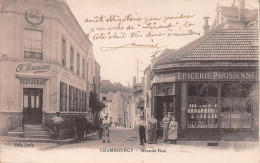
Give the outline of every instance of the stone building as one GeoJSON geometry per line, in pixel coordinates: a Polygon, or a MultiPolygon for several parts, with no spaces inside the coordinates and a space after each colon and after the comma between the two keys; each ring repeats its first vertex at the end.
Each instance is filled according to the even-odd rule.
{"type": "Polygon", "coordinates": [[[208,17],[205,17],[204,36],[165,56],[152,61],[152,113],[155,113],[156,118],[161,122],[164,112],[173,112],[179,125],[178,136],[180,140],[258,140],[259,124],[259,63],[258,18],[258,9],[245,9],[245,0],[237,0],[230,7],[218,5],[216,10],[217,16],[211,28],[208,23],[208,17]]]}
{"type": "Polygon", "coordinates": [[[64,120],[64,126],[61,132],[61,138],[73,137],[75,133],[74,118],[75,114],[82,113],[88,113],[89,83],[93,83],[92,67],[88,68],[95,64],[94,55],[92,51],[92,44],[88,37],[81,28],[66,2],[55,0],[50,1],[32,0],[5,0],[0,2],[0,103],[1,135],[5,135],[9,130],[14,129],[20,126],[36,125],[51,128],[50,119],[57,111],[61,111],[61,116],[64,120]]]}

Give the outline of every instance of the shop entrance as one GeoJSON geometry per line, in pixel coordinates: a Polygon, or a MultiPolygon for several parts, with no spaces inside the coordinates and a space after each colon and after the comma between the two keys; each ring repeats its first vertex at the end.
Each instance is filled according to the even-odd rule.
{"type": "Polygon", "coordinates": [[[163,127],[164,126],[160,125],[163,118],[163,113],[168,112],[166,113],[171,112],[172,112],[174,116],[176,111],[175,106],[175,96],[172,95],[168,96],[159,96],[155,97],[156,99],[155,113],[155,117],[158,121],[159,122],[158,127],[158,137],[162,137],[163,133],[163,127]]]}
{"type": "Polygon", "coordinates": [[[23,91],[23,123],[26,124],[41,124],[42,122],[42,100],[43,102],[42,95],[42,89],[28,88],[24,88],[23,91]]]}

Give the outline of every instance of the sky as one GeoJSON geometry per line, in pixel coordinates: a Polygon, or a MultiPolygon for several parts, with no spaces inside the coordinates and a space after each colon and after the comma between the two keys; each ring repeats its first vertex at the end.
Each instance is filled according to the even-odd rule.
{"type": "MultiPolygon", "coordinates": [[[[160,52],[155,55],[157,56],[165,49],[177,49],[198,38],[203,36],[203,27],[205,23],[203,17],[207,16],[210,17],[209,24],[211,26],[216,16],[217,2],[221,5],[231,6],[233,0],[67,0],[68,5],[84,31],[88,34],[91,42],[92,42],[94,55],[101,68],[101,79],[107,79],[113,82],[119,82],[126,86],[131,86],[133,82],[133,77],[138,75],[139,82],[140,82],[145,68],[149,65],[153,55],[158,50],[154,48],[127,48],[118,48],[129,44],[134,45],[132,43],[144,46],[158,46],[160,51],[160,52]],[[141,21],[127,21],[121,22],[119,26],[125,28],[122,30],[117,30],[109,29],[109,27],[118,27],[118,22],[114,21],[106,22],[105,20],[112,15],[120,16],[117,18],[124,18],[130,14],[132,18],[141,18],[141,21]],[[147,33],[157,34],[161,33],[166,35],[170,33],[187,33],[188,29],[201,35],[196,34],[183,36],[177,36],[173,35],[169,36],[147,37],[147,33]],[[104,39],[99,39],[98,37],[101,33],[113,35],[116,31],[118,36],[123,36],[124,31],[126,33],[125,38],[108,39],[108,37],[104,39]],[[155,29],[145,28],[144,27],[158,27],[161,25],[167,26],[169,23],[178,25],[171,28],[159,28],[155,29]],[[165,19],[172,17],[177,17],[183,14],[192,16],[190,18],[174,19],[165,19]],[[103,22],[89,22],[97,16],[101,18],[101,15],[104,17],[103,22]],[[130,32],[135,32],[139,34],[143,37],[130,37],[130,32]],[[157,22],[150,18],[161,18],[157,22]],[[134,29],[127,30],[128,25],[133,27],[134,29]],[[185,27],[182,25],[186,23],[185,27]]],[[[246,0],[246,7],[253,8],[258,5],[257,0],[246,0]]]]}

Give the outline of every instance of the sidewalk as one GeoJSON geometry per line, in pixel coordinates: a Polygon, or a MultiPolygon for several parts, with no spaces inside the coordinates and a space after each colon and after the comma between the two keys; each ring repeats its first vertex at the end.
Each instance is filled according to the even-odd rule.
{"type": "MultiPolygon", "coordinates": [[[[30,142],[39,143],[52,143],[60,145],[72,143],[76,141],[76,139],[75,138],[60,140],[44,139],[28,138],[24,138],[12,137],[4,136],[0,136],[0,141],[7,142],[14,142],[12,143],[19,142],[28,142],[32,143],[30,142]]],[[[88,138],[91,137],[98,135],[98,132],[93,132],[95,133],[88,134],[88,138]]]]}

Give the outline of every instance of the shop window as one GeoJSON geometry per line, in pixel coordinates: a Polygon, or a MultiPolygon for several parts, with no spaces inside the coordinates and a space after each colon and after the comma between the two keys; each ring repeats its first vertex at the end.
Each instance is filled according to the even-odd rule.
{"type": "Polygon", "coordinates": [[[63,38],[62,41],[62,65],[66,66],[66,42],[63,38]]]}
{"type": "Polygon", "coordinates": [[[187,109],[188,128],[217,128],[217,89],[217,84],[215,83],[194,83],[192,84],[188,84],[188,111],[187,109]]]}
{"type": "Polygon", "coordinates": [[[174,95],[175,91],[174,88],[174,84],[172,83],[163,83],[156,85],[156,95],[174,95]]]}
{"type": "Polygon", "coordinates": [[[251,128],[251,120],[252,104],[252,100],[250,96],[252,89],[252,87],[250,83],[223,83],[221,86],[221,128],[251,128]]]}
{"type": "Polygon", "coordinates": [[[60,84],[60,111],[67,111],[67,84],[66,84],[62,82],[60,84]]]}
{"type": "Polygon", "coordinates": [[[39,59],[43,59],[42,54],[42,44],[43,40],[42,31],[38,30],[28,29],[24,29],[24,58],[30,58],[39,59]]]}

